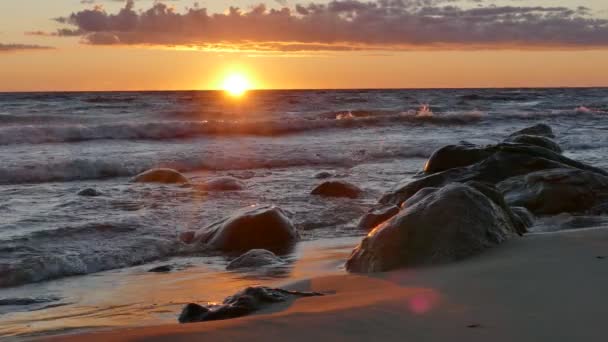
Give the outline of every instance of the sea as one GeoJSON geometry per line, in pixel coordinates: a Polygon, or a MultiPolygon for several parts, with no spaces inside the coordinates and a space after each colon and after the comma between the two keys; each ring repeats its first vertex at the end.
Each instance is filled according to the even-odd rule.
{"type": "MultiPolygon", "coordinates": [[[[428,157],[438,147],[463,141],[478,144],[498,143],[513,131],[538,123],[550,124],[567,156],[608,170],[608,88],[558,88],[548,89],[275,90],[251,91],[238,98],[217,91],[0,93],[0,337],[14,338],[176,322],[181,306],[189,302],[215,302],[245,286],[256,284],[274,285],[344,271],[344,260],[365,233],[357,229],[357,221],[387,190],[419,173],[428,157]],[[303,237],[294,250],[283,257],[288,263],[278,268],[242,272],[225,270],[230,257],[183,245],[178,238],[181,232],[200,229],[247,206],[274,204],[286,211],[303,237]],[[245,185],[240,191],[204,191],[196,187],[133,183],[130,178],[155,166],[173,168],[185,174],[194,184],[229,176],[245,185]],[[321,172],[362,187],[364,195],[357,199],[329,199],[311,195],[321,172]],[[172,273],[148,273],[153,267],[172,265],[172,273]],[[102,195],[95,197],[79,196],[80,190],[93,188],[102,195]]],[[[561,215],[539,219],[533,230],[540,232],[607,224],[603,217],[586,218],[561,215]]]]}

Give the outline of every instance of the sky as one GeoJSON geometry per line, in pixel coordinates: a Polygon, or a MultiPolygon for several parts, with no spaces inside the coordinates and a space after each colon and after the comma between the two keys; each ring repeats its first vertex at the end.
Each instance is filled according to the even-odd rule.
{"type": "Polygon", "coordinates": [[[266,89],[519,87],[608,86],[608,0],[233,0],[1,0],[0,5],[0,91],[133,90],[221,89],[224,79],[234,74],[244,75],[254,88],[266,89]]]}

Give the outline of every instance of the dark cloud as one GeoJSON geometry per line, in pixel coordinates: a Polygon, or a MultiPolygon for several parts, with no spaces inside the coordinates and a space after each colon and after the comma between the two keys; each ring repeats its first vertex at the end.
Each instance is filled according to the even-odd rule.
{"type": "Polygon", "coordinates": [[[211,13],[197,5],[181,12],[162,2],[155,2],[148,10],[136,11],[133,0],[128,0],[123,8],[116,13],[108,13],[100,6],[73,13],[56,21],[70,26],[53,34],[61,36],[82,36],[86,43],[104,45],[113,44],[186,45],[206,48],[224,46],[254,47],[260,50],[291,51],[318,50],[391,50],[430,48],[449,49],[494,48],[514,47],[521,48],[579,48],[608,47],[608,20],[591,17],[589,9],[582,7],[501,6],[477,4],[472,9],[453,5],[454,0],[379,0],[375,1],[343,0],[272,9],[260,5],[244,10],[231,6],[226,13],[211,13]]]}
{"type": "Polygon", "coordinates": [[[6,44],[0,43],[0,53],[3,52],[11,52],[29,50],[43,50],[54,49],[51,47],[37,45],[23,44],[6,44]]]}

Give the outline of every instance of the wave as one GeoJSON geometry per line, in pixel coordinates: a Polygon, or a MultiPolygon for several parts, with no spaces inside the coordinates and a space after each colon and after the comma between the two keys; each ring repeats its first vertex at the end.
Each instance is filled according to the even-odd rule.
{"type": "Polygon", "coordinates": [[[362,163],[395,158],[427,158],[436,146],[420,146],[408,148],[400,147],[345,153],[335,153],[325,156],[321,156],[316,153],[290,153],[268,156],[258,154],[248,155],[238,155],[231,158],[226,158],[221,154],[209,154],[201,155],[200,151],[184,152],[177,158],[162,161],[162,157],[151,156],[156,159],[136,160],[125,160],[119,156],[112,159],[86,159],[82,158],[63,161],[51,162],[44,160],[34,163],[23,164],[12,166],[0,166],[0,184],[18,184],[96,180],[125,177],[131,177],[151,168],[158,167],[172,168],[182,172],[199,171],[224,171],[258,169],[262,168],[271,169],[305,166],[312,167],[351,167],[362,163]]]}
{"type": "Polygon", "coordinates": [[[138,265],[167,257],[178,255],[183,252],[182,245],[175,236],[153,236],[135,232],[131,222],[104,223],[102,228],[89,224],[71,229],[66,228],[45,233],[38,233],[8,241],[2,241],[2,244],[28,246],[32,249],[26,253],[13,252],[7,253],[0,248],[0,288],[9,287],[77,275],[81,275],[138,265]]]}
{"type": "Polygon", "coordinates": [[[391,114],[377,114],[370,112],[355,111],[332,113],[330,119],[326,113],[319,118],[305,119],[292,119],[257,121],[229,121],[225,120],[205,121],[167,121],[145,122],[123,122],[111,124],[83,125],[33,125],[0,127],[0,145],[25,144],[35,144],[77,142],[93,140],[160,140],[179,139],[209,136],[251,135],[256,136],[278,136],[322,129],[345,129],[387,125],[398,123],[407,124],[418,124],[459,125],[479,121],[483,117],[475,113],[467,113],[436,115],[419,115],[415,112],[410,112],[391,114]]]}

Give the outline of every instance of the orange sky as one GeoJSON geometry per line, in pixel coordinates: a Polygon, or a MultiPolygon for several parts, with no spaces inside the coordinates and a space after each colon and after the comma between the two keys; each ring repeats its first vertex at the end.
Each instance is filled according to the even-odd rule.
{"type": "MultiPolygon", "coordinates": [[[[414,51],[389,51],[380,50],[340,52],[332,51],[297,52],[227,52],[191,51],[160,46],[124,45],[101,46],[82,44],[83,37],[66,38],[24,35],[24,31],[39,29],[50,32],[61,25],[40,19],[40,24],[14,20],[8,30],[0,31],[0,43],[36,44],[55,47],[49,50],[0,51],[0,91],[111,90],[218,89],[228,73],[237,71],[248,75],[254,87],[270,89],[309,88],[416,88],[439,87],[519,87],[608,86],[608,47],[597,46],[589,47],[553,46],[549,49],[523,47],[508,49],[487,46],[482,50],[462,49],[414,51]]],[[[70,14],[64,5],[51,15],[52,5],[37,15],[43,18],[70,14]]],[[[114,8],[107,13],[117,13],[123,4],[108,4],[114,8]]],[[[73,0],[74,12],[87,7],[73,0]]],[[[142,1],[134,4],[143,8],[153,5],[142,1]]]]}

